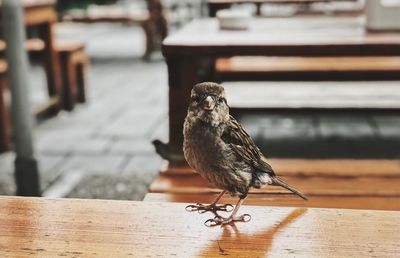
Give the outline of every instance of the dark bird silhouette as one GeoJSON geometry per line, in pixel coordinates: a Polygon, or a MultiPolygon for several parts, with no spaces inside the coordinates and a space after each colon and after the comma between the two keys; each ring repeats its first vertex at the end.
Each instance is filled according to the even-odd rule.
{"type": "Polygon", "coordinates": [[[186,161],[185,160],[182,150],[179,151],[178,149],[174,148],[171,147],[168,143],[164,143],[157,139],[152,141],[153,146],[154,145],[156,152],[157,153],[164,159],[174,163],[175,164],[179,163],[177,164],[183,163],[186,161]]]}
{"type": "Polygon", "coordinates": [[[213,203],[209,205],[199,204],[187,206],[187,210],[208,211],[216,212],[220,210],[227,211],[231,205],[217,205],[218,200],[227,192],[240,198],[229,218],[224,218],[218,215],[213,219],[207,221],[214,225],[221,225],[236,221],[246,221],[250,220],[250,215],[246,214],[239,216],[235,216],[251,188],[259,188],[265,185],[280,186],[287,189],[302,198],[307,199],[302,193],[286,183],[276,175],[272,167],[267,163],[266,159],[242,126],[229,114],[229,108],[222,85],[216,83],[206,82],[195,85],[192,90],[190,103],[184,125],[184,138],[183,149],[185,158],[190,166],[210,183],[223,190],[213,203]]]}

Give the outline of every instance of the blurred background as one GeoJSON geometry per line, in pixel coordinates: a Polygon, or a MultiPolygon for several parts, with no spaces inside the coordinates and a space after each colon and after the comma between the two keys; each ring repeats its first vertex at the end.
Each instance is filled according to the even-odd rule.
{"type": "MultiPolygon", "coordinates": [[[[169,80],[167,64],[160,48],[164,39],[188,30],[200,20],[218,21],[220,30],[237,34],[252,30],[254,19],[275,24],[275,34],[288,20],[305,18],[315,21],[315,31],[324,31],[324,23],[317,20],[328,18],[333,32],[347,27],[346,21],[353,19],[361,26],[353,40],[374,30],[390,43],[399,44],[400,14],[398,1],[366,1],[362,0],[320,1],[297,1],[160,0],[21,0],[26,38],[24,44],[28,59],[27,82],[24,86],[28,95],[29,114],[33,116],[33,156],[38,163],[39,191],[42,196],[57,197],[142,200],[159,171],[169,165],[165,158],[178,162],[182,155],[179,146],[169,145],[169,80]],[[383,14],[388,9],[397,10],[388,14],[383,14]],[[159,144],[153,145],[153,140],[161,140],[159,144]],[[382,3],[376,7],[373,2],[382,3]],[[382,22],[385,16],[389,21],[382,22]]],[[[198,66],[199,77],[227,83],[228,102],[232,101],[232,111],[267,156],[271,158],[292,159],[398,160],[400,153],[400,130],[399,99],[400,61],[398,48],[379,53],[377,59],[315,59],[252,57],[235,57],[209,58],[198,66]]],[[[0,52],[2,93],[1,114],[0,195],[15,195],[17,191],[15,176],[16,142],[13,118],[18,112],[18,107],[12,107],[8,70],[12,68],[7,51],[8,37],[4,12],[1,23],[0,52]]],[[[29,176],[24,179],[26,185],[35,185],[29,176]]],[[[203,41],[208,42],[206,26],[203,41]]],[[[36,170],[28,166],[23,173],[36,170]]],[[[352,35],[346,35],[352,43],[352,35]]],[[[303,30],[300,21],[298,30],[303,30]]]]}

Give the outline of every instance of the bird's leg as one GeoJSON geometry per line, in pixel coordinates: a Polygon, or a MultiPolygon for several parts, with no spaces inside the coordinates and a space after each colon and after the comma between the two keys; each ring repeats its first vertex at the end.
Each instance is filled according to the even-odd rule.
{"type": "Polygon", "coordinates": [[[226,211],[228,212],[232,210],[233,208],[234,207],[230,204],[217,205],[218,202],[226,192],[224,189],[218,196],[211,204],[207,205],[198,203],[194,205],[190,205],[186,206],[186,210],[189,211],[197,211],[200,213],[204,213],[208,211],[214,212],[216,214],[217,211],[226,211]]]}
{"type": "Polygon", "coordinates": [[[225,218],[221,217],[222,216],[217,216],[212,219],[208,219],[205,223],[206,226],[215,226],[220,225],[222,226],[228,224],[232,222],[246,222],[250,221],[251,217],[249,214],[245,214],[238,216],[236,216],[237,213],[241,205],[244,201],[245,197],[241,197],[238,202],[234,209],[229,217],[225,218]]]}

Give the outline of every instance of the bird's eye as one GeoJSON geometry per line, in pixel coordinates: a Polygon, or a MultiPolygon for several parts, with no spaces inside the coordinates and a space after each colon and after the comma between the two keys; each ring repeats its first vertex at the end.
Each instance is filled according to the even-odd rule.
{"type": "Polygon", "coordinates": [[[192,102],[199,102],[199,97],[197,96],[192,96],[191,98],[192,102]]]}

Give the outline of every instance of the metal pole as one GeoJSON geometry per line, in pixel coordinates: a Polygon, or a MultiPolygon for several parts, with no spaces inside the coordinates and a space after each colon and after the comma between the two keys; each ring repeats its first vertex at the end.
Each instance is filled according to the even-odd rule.
{"type": "Polygon", "coordinates": [[[28,60],[26,51],[24,45],[26,37],[22,5],[21,0],[2,0],[3,31],[6,44],[6,57],[8,64],[8,77],[11,93],[11,113],[16,156],[15,165],[15,178],[17,186],[17,195],[28,196],[40,196],[39,175],[37,162],[34,156],[32,136],[32,129],[33,119],[30,109],[30,103],[28,91],[30,90],[28,78],[28,60]]]}

